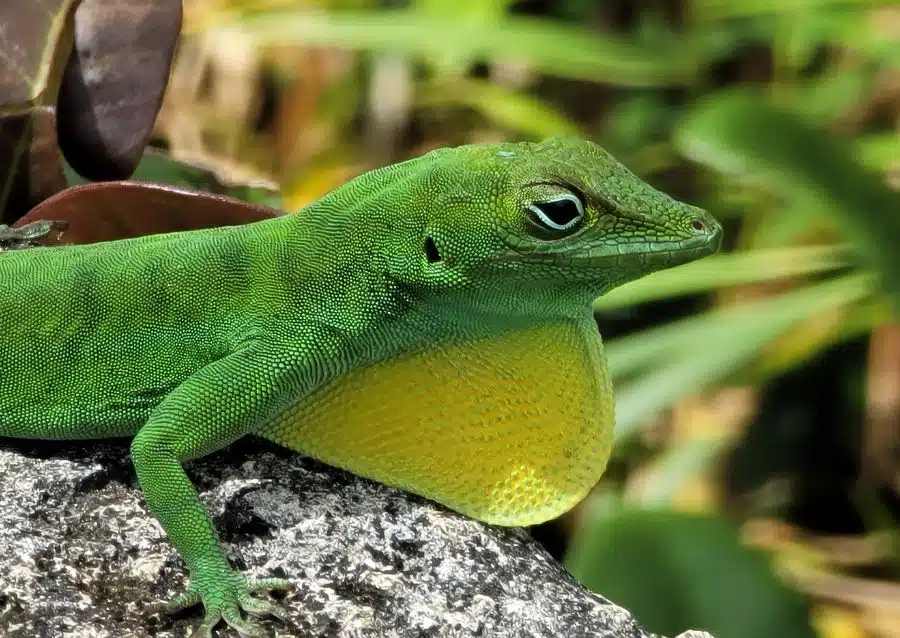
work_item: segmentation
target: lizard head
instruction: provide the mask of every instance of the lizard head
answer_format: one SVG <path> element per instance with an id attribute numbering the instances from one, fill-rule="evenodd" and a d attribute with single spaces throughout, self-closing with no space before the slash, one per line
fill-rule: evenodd
<path id="1" fill-rule="evenodd" d="M 460 288 L 498 286 L 507 291 L 520 288 L 542 289 L 556 298 L 576 296 L 579 304 L 588 303 L 612 288 L 655 271 L 681 264 L 716 252 L 721 242 L 722 227 L 707 211 L 677 201 L 639 179 L 598 145 L 581 139 L 555 138 L 543 142 L 472 145 L 437 150 L 415 161 L 418 184 L 412 190 L 430 194 L 426 206 L 418 207 L 415 245 L 418 252 L 415 265 L 407 261 L 401 279 L 427 287 L 444 288 L 447 284 Z"/>

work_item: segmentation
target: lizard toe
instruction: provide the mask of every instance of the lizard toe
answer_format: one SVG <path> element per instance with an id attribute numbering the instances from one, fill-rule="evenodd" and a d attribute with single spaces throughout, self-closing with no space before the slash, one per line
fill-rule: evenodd
<path id="1" fill-rule="evenodd" d="M 190 638 L 212 638 L 213 629 L 222 619 L 222 615 L 218 612 L 212 612 L 206 614 L 200 626 L 191 634 Z"/>
<path id="2" fill-rule="evenodd" d="M 153 609 L 154 613 L 163 613 L 170 614 L 193 606 L 202 602 L 202 598 L 199 591 L 189 588 L 186 592 L 170 600 L 153 605 Z"/>
<path id="3" fill-rule="evenodd" d="M 258 599 L 248 595 L 239 598 L 239 606 L 247 613 L 261 616 L 266 615 L 271 615 L 283 621 L 288 621 L 288 611 L 282 606 L 269 601 Z"/>
<path id="4" fill-rule="evenodd" d="M 242 636 L 248 638 L 266 638 L 267 632 L 255 622 L 245 618 L 244 613 L 259 615 L 270 615 L 285 621 L 289 615 L 285 608 L 272 602 L 255 598 L 251 593 L 260 591 L 278 589 L 290 589 L 292 586 L 288 580 L 276 578 L 258 579 L 247 579 L 239 573 L 233 572 L 225 578 L 199 580 L 191 583 L 186 592 L 169 601 L 156 605 L 156 611 L 170 613 L 201 603 L 205 609 L 203 620 L 199 627 L 191 634 L 191 638 L 212 638 L 215 627 L 222 622 L 233 628 Z"/>
<path id="5" fill-rule="evenodd" d="M 236 630 L 242 637 L 249 638 L 264 638 L 268 635 L 266 631 L 255 623 L 242 617 L 240 608 L 237 606 L 229 606 L 222 610 L 222 618 L 226 624 Z"/>
<path id="6" fill-rule="evenodd" d="M 248 579 L 246 582 L 248 591 L 255 592 L 273 590 L 279 590 L 284 591 L 293 589 L 293 585 L 289 580 L 280 578 L 267 578 L 263 579 Z"/>

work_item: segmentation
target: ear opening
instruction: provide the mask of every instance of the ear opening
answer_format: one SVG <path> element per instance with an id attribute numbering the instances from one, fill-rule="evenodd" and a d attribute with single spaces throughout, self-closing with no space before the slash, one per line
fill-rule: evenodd
<path id="1" fill-rule="evenodd" d="M 426 258 L 429 263 L 436 263 L 442 260 L 440 253 L 432 237 L 426 236 L 424 243 L 424 250 Z"/>

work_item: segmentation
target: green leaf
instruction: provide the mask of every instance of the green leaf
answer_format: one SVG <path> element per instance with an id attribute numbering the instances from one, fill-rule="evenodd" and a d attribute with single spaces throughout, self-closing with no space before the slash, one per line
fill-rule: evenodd
<path id="1" fill-rule="evenodd" d="M 887 171 L 894 168 L 900 159 L 900 140 L 894 131 L 879 133 L 857 138 L 855 145 L 857 160 L 872 170 Z"/>
<path id="2" fill-rule="evenodd" d="M 617 382 L 616 403 L 616 436 L 621 439 L 634 433 L 639 426 L 683 397 L 700 391 L 713 383 L 723 380 L 757 357 L 763 347 L 811 316 L 859 301 L 874 292 L 871 276 L 856 274 L 809 286 L 775 298 L 696 316 L 609 342 L 606 347 L 611 374 Z"/>
<path id="3" fill-rule="evenodd" d="M 573 575 L 590 588 L 633 612 L 639 622 L 651 631 L 673 636 L 690 629 L 707 630 L 718 638 L 814 638 L 815 634 L 810 624 L 808 605 L 800 596 L 778 581 L 764 555 L 741 545 L 738 530 L 728 522 L 713 517 L 658 510 L 640 510 L 624 509 L 610 515 L 586 520 L 574 538 L 564 562 Z"/>
<path id="4" fill-rule="evenodd" d="M 665 506 L 671 503 L 680 489 L 703 473 L 718 459 L 725 448 L 732 443 L 726 436 L 716 438 L 690 439 L 677 442 L 667 449 L 656 459 L 651 467 L 645 468 L 646 474 L 641 482 L 640 495 L 640 503 L 645 506 Z"/>
<path id="5" fill-rule="evenodd" d="M 815 123 L 822 126 L 826 126 L 858 105 L 863 96 L 871 95 L 878 75 L 879 67 L 873 64 L 869 67 L 834 70 L 806 83 L 793 87 L 780 87 L 778 95 L 807 122 Z"/>
<path id="6" fill-rule="evenodd" d="M 716 255 L 675 268 L 659 271 L 613 290 L 594 302 L 595 310 L 611 310 L 642 303 L 686 295 L 703 293 L 730 286 L 751 284 L 831 271 L 846 266 L 848 262 L 846 248 L 838 246 L 815 246 L 811 247 L 794 247 Z"/>
<path id="7" fill-rule="evenodd" d="M 815 202 L 823 213 L 832 216 L 839 224 L 847 239 L 853 242 L 859 256 L 879 273 L 882 285 L 891 297 L 895 310 L 900 310 L 900 195 L 888 187 L 881 176 L 867 170 L 856 161 L 851 143 L 811 126 L 797 115 L 778 109 L 750 93 L 738 92 L 708 100 L 696 108 L 679 126 L 676 139 L 683 151 L 694 159 L 720 170 L 757 180 L 772 189 L 793 198 Z"/>
<path id="8" fill-rule="evenodd" d="M 417 11 L 425 15 L 430 15 L 453 18 L 462 17 L 475 21 L 485 20 L 494 21 L 500 21 L 515 0 L 459 0 L 449 3 L 445 0 L 412 0 L 411 6 Z"/>
<path id="9" fill-rule="evenodd" d="M 857 7 L 862 10 L 879 6 L 887 6 L 892 4 L 892 0 L 791 0 L 787 2 L 783 0 L 697 0 L 694 4 L 694 10 L 698 18 L 704 20 L 721 20 L 725 18 L 746 17 L 754 17 L 766 14 L 774 15 L 794 12 L 798 13 L 821 12 L 836 8 L 849 7 Z"/>
<path id="10" fill-rule="evenodd" d="M 655 141 L 668 138 L 674 114 L 670 105 L 665 102 L 665 96 L 655 91 L 638 91 L 621 99 L 606 116 L 606 145 L 620 151 L 634 152 L 649 145 Z"/>
<path id="11" fill-rule="evenodd" d="M 441 106 L 453 104 L 472 108 L 494 123 L 507 129 L 537 139 L 558 135 L 580 135 L 580 130 L 559 111 L 540 99 L 498 85 L 476 80 L 461 80 L 445 83 L 435 83 L 424 87 L 416 101 L 419 106 Z"/>
<path id="12" fill-rule="evenodd" d="M 465 15 L 437 16 L 413 10 L 336 11 L 328 13 L 290 10 L 245 14 L 220 12 L 202 28 L 237 27 L 264 43 L 296 43 L 342 47 L 347 49 L 390 51 L 429 56 L 434 59 L 513 59 L 528 62 L 538 70 L 549 74 L 628 86 L 660 86 L 683 85 L 691 80 L 698 63 L 689 44 L 672 36 L 646 46 L 611 35 L 576 26 L 519 16 L 506 17 L 501 21 L 468 19 Z"/>

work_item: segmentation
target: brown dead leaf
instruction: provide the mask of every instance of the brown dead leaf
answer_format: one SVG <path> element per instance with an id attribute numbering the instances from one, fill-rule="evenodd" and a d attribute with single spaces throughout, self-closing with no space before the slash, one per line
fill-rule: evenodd
<path id="1" fill-rule="evenodd" d="M 47 0 L 39 3 L 32 0 L 3 0 L 0 4 L 0 23 L 3 27 L 3 36 L 0 40 L 0 223 L 12 221 L 42 198 L 60 190 L 66 185 L 56 144 L 55 122 L 52 110 L 46 109 L 55 102 L 55 70 L 63 64 L 68 55 L 70 43 L 65 36 L 67 19 L 73 0 Z"/>
<path id="2" fill-rule="evenodd" d="M 275 209 L 249 203 L 236 198 L 159 184 L 120 181 L 87 184 L 70 188 L 44 201 L 12 226 L 19 229 L 30 223 L 48 220 L 64 222 L 67 228 L 58 234 L 52 234 L 40 239 L 40 245 L 82 244 L 164 233 L 243 224 L 272 218 L 284 214 Z"/>
<path id="3" fill-rule="evenodd" d="M 124 179 L 131 175 L 139 161 L 152 131 L 164 94 L 182 22 L 182 0 L 83 0 L 74 13 L 74 48 L 64 74 L 58 102 L 59 142 L 67 160 L 80 175 L 93 180 Z"/>

